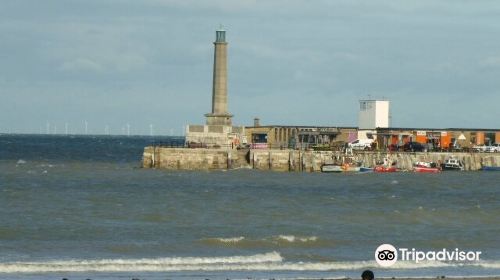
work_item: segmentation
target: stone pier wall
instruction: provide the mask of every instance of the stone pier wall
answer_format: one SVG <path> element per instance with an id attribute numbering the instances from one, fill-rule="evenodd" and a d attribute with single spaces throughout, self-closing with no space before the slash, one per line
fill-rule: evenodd
<path id="1" fill-rule="evenodd" d="M 160 168 L 178 170 L 216 170 L 240 168 L 247 166 L 247 161 L 245 158 L 246 153 L 243 153 L 236 150 L 218 149 L 200 149 L 178 148 L 150 147 L 144 149 L 142 166 L 145 168 Z"/>
<path id="2" fill-rule="evenodd" d="M 319 172 L 322 165 L 342 160 L 343 154 L 339 152 L 323 151 L 273 150 L 251 150 L 209 149 L 168 148 L 162 147 L 146 147 L 143 156 L 143 168 L 159 168 L 183 170 L 208 170 L 246 168 L 252 168 L 261 170 L 286 171 Z M 500 154 L 474 153 L 396 153 L 374 152 L 360 152 L 354 154 L 354 160 L 366 167 L 373 167 L 387 158 L 392 162 L 396 162 L 396 166 L 403 170 L 411 170 L 414 162 L 419 161 L 426 161 L 443 162 L 448 158 L 452 156 L 464 162 L 466 170 L 478 170 L 483 166 L 500 166 Z"/>
<path id="3" fill-rule="evenodd" d="M 318 151 L 277 150 L 252 150 L 249 157 L 251 166 L 256 169 L 282 171 L 300 171 L 313 172 L 320 171 L 323 164 L 334 163 L 341 160 L 344 155 L 340 152 Z M 437 163 L 443 162 L 448 158 L 452 156 L 464 162 L 465 170 L 479 170 L 483 165 L 492 166 L 500 166 L 500 154 L 474 153 L 396 153 L 374 152 L 360 152 L 354 154 L 354 161 L 361 162 L 363 167 L 372 167 L 384 161 L 384 158 L 388 158 L 392 162 L 396 162 L 396 166 L 403 170 L 411 170 L 415 161 L 432 161 Z"/>

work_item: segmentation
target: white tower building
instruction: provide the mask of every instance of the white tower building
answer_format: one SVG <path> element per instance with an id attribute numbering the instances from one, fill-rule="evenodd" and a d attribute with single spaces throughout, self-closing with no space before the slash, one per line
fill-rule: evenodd
<path id="1" fill-rule="evenodd" d="M 359 100 L 360 108 L 358 118 L 358 128 L 361 130 L 373 130 L 377 128 L 385 128 L 389 127 L 389 108 L 390 102 L 387 100 Z"/>

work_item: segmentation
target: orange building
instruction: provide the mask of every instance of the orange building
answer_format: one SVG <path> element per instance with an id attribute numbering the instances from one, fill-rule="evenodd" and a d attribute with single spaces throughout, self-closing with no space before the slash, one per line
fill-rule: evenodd
<path id="1" fill-rule="evenodd" d="M 451 133 L 447 132 L 441 132 L 440 143 L 441 148 L 444 149 L 449 149 L 451 144 L 452 144 L 451 139 Z"/>
<path id="2" fill-rule="evenodd" d="M 475 145 L 483 145 L 493 143 L 493 141 L 500 144 L 500 129 L 479 129 L 457 128 L 449 128 L 443 129 L 427 128 L 378 128 L 376 134 L 380 149 L 393 149 L 394 146 L 399 147 L 410 141 L 414 141 L 426 145 L 429 151 L 454 150 L 468 149 Z"/>
<path id="3" fill-rule="evenodd" d="M 416 131 L 416 142 L 418 142 L 422 144 L 426 144 L 428 140 L 426 131 Z"/>
<path id="4" fill-rule="evenodd" d="M 478 145 L 484 145 L 484 143 L 485 137 L 484 132 L 476 132 L 476 136 L 475 140 L 476 138 L 475 144 Z"/>

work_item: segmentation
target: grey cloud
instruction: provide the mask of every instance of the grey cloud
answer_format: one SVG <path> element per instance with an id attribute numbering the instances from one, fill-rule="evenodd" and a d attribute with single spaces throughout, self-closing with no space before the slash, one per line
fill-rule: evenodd
<path id="1" fill-rule="evenodd" d="M 22 132 L 34 132 L 49 119 L 53 122 L 68 120 L 75 128 L 85 117 L 97 127 L 107 123 L 119 128 L 127 120 L 138 131 L 148 132 L 149 122 L 166 131 L 171 127 L 178 131 L 183 124 L 204 122 L 203 114 L 210 110 L 211 79 L 214 31 L 222 23 L 228 31 L 229 51 L 229 105 L 237 123 L 249 124 L 254 116 L 261 116 L 263 123 L 342 125 L 356 125 L 358 99 L 369 95 L 392 99 L 393 124 L 400 126 L 456 126 L 498 127 L 499 111 L 490 106 L 488 110 L 477 110 L 484 107 L 480 100 L 488 98 L 490 105 L 500 102 L 499 58 L 500 4 L 495 1 L 290 1 L 234 1 L 230 0 L 200 1 L 163 0 L 13 1 L 5 0 L 0 11 L 0 98 L 0 132 L 10 125 Z M 443 107 L 447 115 L 454 118 L 443 118 Z"/>

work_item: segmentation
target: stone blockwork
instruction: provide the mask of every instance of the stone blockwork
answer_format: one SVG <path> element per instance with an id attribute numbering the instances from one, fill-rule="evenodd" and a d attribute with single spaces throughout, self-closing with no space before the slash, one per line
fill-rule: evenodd
<path id="1" fill-rule="evenodd" d="M 279 150 L 251 150 L 249 157 L 251 166 L 256 169 L 280 171 L 299 171 L 316 172 L 321 170 L 321 165 L 330 163 L 341 162 L 344 155 L 338 152 L 316 151 Z M 353 155 L 354 162 L 361 162 L 363 167 L 373 167 L 378 164 L 383 163 L 385 158 L 390 162 L 396 162 L 396 166 L 403 170 L 411 170 L 415 161 L 432 161 L 438 163 L 443 162 L 448 158 L 452 156 L 464 162 L 465 170 L 479 170 L 483 166 L 500 166 L 500 155 L 496 154 L 472 153 L 389 153 L 361 152 Z"/>
<path id="2" fill-rule="evenodd" d="M 244 151 L 221 149 L 199 149 L 177 148 L 154 147 L 150 146 L 144 149 L 142 166 L 145 168 L 160 168 L 178 170 L 214 170 L 231 169 L 247 167 L 246 152 Z"/>
<path id="3" fill-rule="evenodd" d="M 168 148 L 160 147 L 146 147 L 143 156 L 143 168 L 159 168 L 185 170 L 210 170 L 223 169 L 252 168 L 261 170 L 319 172 L 323 164 L 341 162 L 344 155 L 338 152 L 322 151 L 276 150 L 251 150 L 207 149 Z M 478 170 L 483 166 L 500 166 L 500 154 L 470 153 L 395 153 L 373 152 L 361 152 L 353 155 L 354 161 L 359 162 L 366 167 L 372 167 L 385 161 L 396 162 L 397 167 L 403 170 L 411 170 L 414 162 L 423 161 L 443 162 L 448 158 L 452 156 L 464 162 L 466 170 Z"/>

